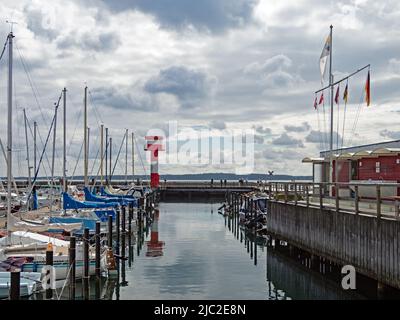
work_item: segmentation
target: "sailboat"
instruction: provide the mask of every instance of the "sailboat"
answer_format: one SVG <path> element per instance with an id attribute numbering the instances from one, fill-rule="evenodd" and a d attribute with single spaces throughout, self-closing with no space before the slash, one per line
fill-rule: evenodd
<path id="1" fill-rule="evenodd" d="M 54 265 L 56 272 L 56 280 L 66 280 L 69 268 L 69 256 L 68 254 L 69 242 L 57 239 L 53 237 L 42 235 L 28 230 L 38 226 L 25 224 L 21 225 L 22 220 L 16 221 L 12 213 L 12 194 L 11 190 L 12 174 L 12 99 L 13 93 L 12 89 L 13 79 L 12 80 L 13 72 L 12 68 L 13 58 L 13 40 L 14 36 L 12 30 L 7 36 L 8 42 L 7 42 L 9 53 L 8 78 L 8 119 L 7 132 L 8 136 L 7 143 L 7 236 L 0 240 L 0 266 L 3 270 L 10 271 L 18 269 L 24 272 L 32 272 L 36 274 L 41 272 L 46 263 L 46 251 L 52 250 L 54 254 Z M 78 279 L 83 273 L 83 247 L 82 243 L 77 243 L 76 269 Z M 106 271 L 110 261 L 106 260 L 111 256 L 108 254 L 110 249 L 106 248 L 102 255 L 101 271 Z M 94 274 L 94 253 L 90 252 L 90 274 Z M 8 278 L 3 274 L 0 278 L 0 288 Z M 12 231 L 16 225 L 21 227 L 22 231 Z M 51 224 L 39 226 L 49 228 Z"/>

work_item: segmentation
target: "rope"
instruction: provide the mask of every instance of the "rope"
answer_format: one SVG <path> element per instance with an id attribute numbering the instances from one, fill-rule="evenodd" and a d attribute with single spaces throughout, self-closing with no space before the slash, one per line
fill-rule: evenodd
<path id="1" fill-rule="evenodd" d="M 84 143 L 82 142 L 80 150 L 78 156 L 72 175 L 70 176 L 70 180 L 68 186 L 71 186 L 73 178 L 74 178 L 77 167 L 80 160 L 81 155 L 83 148 Z"/>
<path id="2" fill-rule="evenodd" d="M 39 171 L 40 165 L 42 161 L 45 150 L 50 137 L 55 120 L 55 116 L 54 114 L 53 120 L 50 127 L 47 137 L 45 145 L 39 160 L 39 164 L 35 174 L 31 188 L 29 194 L 27 198 L 27 201 L 28 203 L 32 194 L 33 189 L 36 183 L 37 178 Z"/>
<path id="3" fill-rule="evenodd" d="M 0 62 L 3 56 L 8 43 L 8 35 L 4 44 L 4 46 L 2 52 L 0 56 Z"/>
<path id="4" fill-rule="evenodd" d="M 123 138 L 118 152 L 117 157 L 115 161 L 113 169 L 111 175 L 110 180 L 114 174 L 115 169 L 118 162 L 119 157 L 123 146 L 125 141 L 126 135 L 126 133 Z"/>
<path id="5" fill-rule="evenodd" d="M 144 165 L 144 164 L 140 151 L 138 147 L 138 144 L 136 139 L 136 135 L 134 135 L 135 145 L 137 152 L 139 156 L 145 176 L 149 178 L 149 182 L 150 180 L 149 174 L 148 176 L 145 166 Z M 144 190 L 143 185 L 141 185 L 142 193 Z"/>

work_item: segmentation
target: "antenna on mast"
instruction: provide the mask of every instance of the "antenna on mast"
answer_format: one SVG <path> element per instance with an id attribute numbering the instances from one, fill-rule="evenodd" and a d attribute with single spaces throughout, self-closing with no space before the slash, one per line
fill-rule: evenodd
<path id="1" fill-rule="evenodd" d="M 18 23 L 14 21 L 6 20 L 6 23 L 10 24 L 10 31 L 12 34 L 13 30 L 13 26 L 18 24 Z"/>

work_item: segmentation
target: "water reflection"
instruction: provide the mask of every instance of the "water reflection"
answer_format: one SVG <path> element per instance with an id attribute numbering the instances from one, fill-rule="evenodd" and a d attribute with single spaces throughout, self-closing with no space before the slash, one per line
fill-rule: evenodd
<path id="1" fill-rule="evenodd" d="M 281 299 L 351 299 L 360 297 L 344 291 L 336 283 L 329 281 L 317 271 L 311 270 L 272 247 L 267 245 L 268 239 L 258 236 L 252 231 L 246 231 L 240 226 L 236 217 L 229 218 L 214 213 L 221 204 L 161 203 L 159 209 L 136 226 L 135 236 L 128 237 L 127 248 L 120 248 L 127 251 L 127 260 L 121 260 L 118 277 L 90 281 L 89 298 L 109 300 L 124 299 Z M 79 281 L 76 286 L 77 299 L 82 299 L 82 286 Z M 68 290 L 66 290 L 61 299 L 68 299 Z"/>
<path id="2" fill-rule="evenodd" d="M 151 234 L 150 241 L 147 242 L 147 249 L 146 256 L 149 257 L 156 257 L 163 256 L 163 248 L 165 244 L 165 242 L 159 240 L 159 230 L 158 226 L 159 222 L 159 217 L 160 213 L 158 209 L 156 209 L 153 214 L 153 222 L 151 226 Z"/>

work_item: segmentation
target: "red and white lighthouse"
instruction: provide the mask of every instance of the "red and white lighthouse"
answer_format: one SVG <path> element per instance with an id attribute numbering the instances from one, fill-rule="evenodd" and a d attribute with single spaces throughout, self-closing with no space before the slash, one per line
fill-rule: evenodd
<path id="1" fill-rule="evenodd" d="M 151 165 L 151 188 L 156 189 L 159 187 L 159 183 L 160 179 L 158 170 L 159 162 L 159 151 L 163 151 L 165 150 L 162 144 L 163 137 L 159 136 L 147 136 L 145 137 L 146 141 L 145 151 L 150 151 L 151 153 L 150 157 Z"/>

